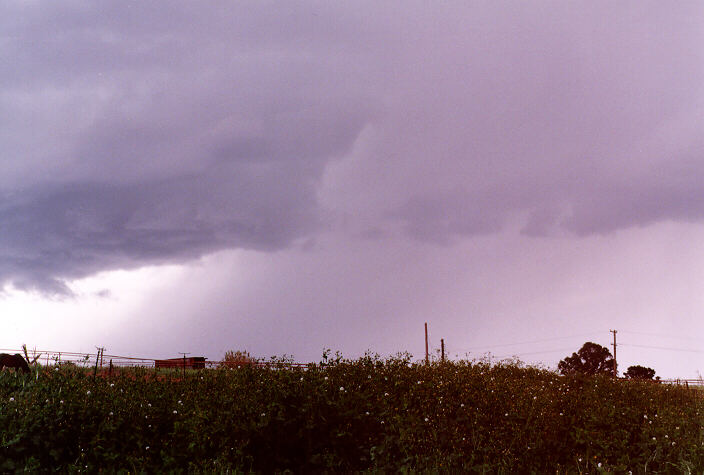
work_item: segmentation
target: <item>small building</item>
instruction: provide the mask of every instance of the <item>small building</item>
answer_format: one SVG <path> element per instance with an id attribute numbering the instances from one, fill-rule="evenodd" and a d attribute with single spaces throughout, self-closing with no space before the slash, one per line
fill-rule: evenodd
<path id="1" fill-rule="evenodd" d="M 155 368 L 175 368 L 198 369 L 204 369 L 205 365 L 206 357 L 188 357 L 184 358 L 182 357 L 180 358 L 175 358 L 159 360 L 155 360 Z"/>

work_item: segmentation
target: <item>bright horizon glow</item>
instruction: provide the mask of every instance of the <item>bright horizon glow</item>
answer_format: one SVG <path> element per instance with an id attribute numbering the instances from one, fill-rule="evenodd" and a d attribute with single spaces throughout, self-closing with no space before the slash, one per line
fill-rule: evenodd
<path id="1" fill-rule="evenodd" d="M 22 291 L 9 286 L 0 294 L 0 314 L 10 316 L 7 320 L 9 324 L 3 330 L 2 340 L 5 348 L 18 349 L 24 343 L 30 348 L 35 347 L 49 351 L 60 351 L 93 353 L 94 346 L 102 344 L 100 339 L 109 339 L 110 332 L 124 322 L 128 321 L 130 313 L 134 312 L 149 293 L 175 282 L 184 272 L 183 266 L 151 266 L 129 271 L 123 270 L 102 272 L 96 275 L 67 283 L 74 293 L 72 297 L 47 298 L 35 292 Z"/>
<path id="2" fill-rule="evenodd" d="M 704 281 L 704 267 L 694 272 L 691 259 L 704 241 L 704 226 L 669 223 L 648 229 L 648 241 L 639 237 L 643 230 L 631 230 L 609 237 L 583 238 L 578 250 L 565 237 L 549 241 L 520 237 L 507 230 L 501 240 L 488 240 L 480 246 L 470 241 L 456 244 L 464 258 L 447 258 L 442 249 L 414 243 L 385 252 L 383 242 L 367 241 L 348 242 L 334 234 L 320 240 L 317 249 L 290 250 L 273 255 L 257 252 L 232 251 L 217 253 L 187 265 L 153 266 L 130 271 L 110 271 L 70 283 L 76 298 L 59 300 L 10 289 L 0 301 L 0 313 L 19 316 L 1 337 L 4 347 L 24 344 L 42 349 L 94 353 L 94 346 L 106 346 L 109 354 L 140 357 L 175 357 L 181 351 L 190 351 L 218 361 L 227 350 L 246 350 L 257 357 L 292 355 L 300 362 L 318 361 L 324 347 L 354 359 L 368 350 L 385 355 L 409 351 L 422 360 L 422 323 L 429 322 L 432 355 L 440 348 L 440 338 L 444 338 L 448 357 L 461 359 L 510 358 L 515 355 L 528 364 L 555 368 L 559 360 L 577 351 L 586 340 L 611 348 L 611 327 L 619 330 L 617 356 L 620 374 L 633 364 L 653 367 L 662 378 L 697 378 L 704 366 L 704 353 L 676 351 L 698 349 L 692 330 L 701 326 L 689 309 L 704 302 L 693 282 Z M 432 279 L 396 274 L 395 281 L 361 282 L 344 278 L 332 287 L 332 280 L 353 272 L 386 275 L 410 259 Z M 357 329 L 328 327 L 340 311 L 371 317 L 405 313 L 413 325 L 389 325 L 370 317 Z M 672 237 L 686 230 L 693 254 L 674 260 L 652 259 L 651 250 L 672 245 Z M 283 303 L 294 314 L 310 314 L 313 318 L 291 326 L 284 315 L 270 312 Z M 601 256 L 578 267 L 571 266 L 576 252 Z M 410 291 L 401 307 L 387 297 Z M 326 281 L 331 295 L 316 295 L 315 288 Z M 342 259 L 335 249 L 343 245 L 350 257 Z M 513 328 L 499 326 L 501 319 L 517 322 Z M 345 289 L 354 290 L 352 299 L 337 293 Z M 661 293 L 648 293 L 646 289 L 664 285 Z M 248 314 L 260 315 L 261 321 L 249 321 Z M 624 303 L 633 307 L 629 312 L 618 306 Z M 521 288 L 521 302 L 512 297 Z M 497 322 L 480 316 L 501 316 Z M 667 321 L 658 320 L 659 315 L 672 315 Z M 220 312 L 231 308 L 228 320 Z M 274 275 L 287 286 L 275 285 Z M 366 343 L 353 343 L 366 334 Z M 482 295 L 482 302 L 474 302 L 474 295 Z M 378 256 L 373 262 L 366 256 L 371 253 Z M 299 280 L 305 274 L 311 283 Z M 642 245 L 632 245 L 637 237 Z M 531 326 L 539 332 L 528 333 Z"/>

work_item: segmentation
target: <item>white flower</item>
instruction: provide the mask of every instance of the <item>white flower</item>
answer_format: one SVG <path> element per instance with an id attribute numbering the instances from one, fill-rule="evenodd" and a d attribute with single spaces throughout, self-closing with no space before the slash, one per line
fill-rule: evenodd
<path id="1" fill-rule="evenodd" d="M 149 450 L 150 446 L 146 446 L 145 449 L 148 450 Z"/>
<path id="2" fill-rule="evenodd" d="M 427 418 L 426 416 L 424 420 L 426 421 L 424 422 L 426 422 L 430 421 L 429 420 L 428 416 Z"/>
<path id="3" fill-rule="evenodd" d="M 89 389 L 86 393 L 86 395 L 90 395 L 91 393 L 91 392 Z"/>
<path id="4" fill-rule="evenodd" d="M 326 380 L 327 382 L 328 378 L 327 375 L 326 377 L 325 375 L 324 380 Z"/>
<path id="5" fill-rule="evenodd" d="M 367 415 L 371 414 L 367 411 L 364 413 Z"/>
<path id="6" fill-rule="evenodd" d="M 10 402 L 14 402 L 15 401 L 14 397 L 10 397 L 9 400 Z"/>
<path id="7" fill-rule="evenodd" d="M 264 411 L 262 414 L 261 412 L 261 417 L 265 417 L 266 415 L 266 414 Z"/>
<path id="8" fill-rule="evenodd" d="M 342 385 L 340 388 L 340 391 L 344 391 L 344 387 Z"/>
<path id="9" fill-rule="evenodd" d="M 600 469 L 602 465 L 602 464 L 600 461 L 597 465 Z"/>
<path id="10" fill-rule="evenodd" d="M 111 382 L 110 387 L 114 387 L 114 383 L 112 383 Z"/>
<path id="11" fill-rule="evenodd" d="M 509 415 L 509 413 L 505 413 L 505 416 L 508 417 Z"/>
<path id="12" fill-rule="evenodd" d="M 65 402 L 62 400 L 60 400 L 60 404 L 63 404 Z"/>
<path id="13" fill-rule="evenodd" d="M 174 409 L 173 414 L 177 414 L 177 410 L 175 410 Z"/>
<path id="14" fill-rule="evenodd" d="M 113 416 L 113 412 L 111 410 L 109 413 L 109 416 Z"/>

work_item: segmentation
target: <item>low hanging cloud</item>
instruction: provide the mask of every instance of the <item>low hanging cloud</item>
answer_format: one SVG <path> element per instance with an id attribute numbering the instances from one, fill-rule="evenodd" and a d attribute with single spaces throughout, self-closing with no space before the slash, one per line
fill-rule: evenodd
<path id="1" fill-rule="evenodd" d="M 327 161 L 346 153 L 371 113 L 365 93 L 357 88 L 348 65 L 338 64 L 326 45 L 306 38 L 309 34 L 273 17 L 265 6 L 242 12 L 174 3 L 166 11 L 155 2 L 90 4 L 79 2 L 63 6 L 6 4 L 2 22 L 8 34 L 0 45 L 4 59 L 0 83 L 0 112 L 3 167 L 0 176 L 0 281 L 25 289 L 69 293 L 64 281 L 86 276 L 101 270 L 186 261 L 227 247 L 269 251 L 283 248 L 321 226 L 314 190 Z"/>
<path id="2" fill-rule="evenodd" d="M 146 1 L 60 4 L 6 3 L 0 10 L 0 142 L 2 165 L 0 172 L 0 283 L 58 293 L 69 292 L 64 282 L 105 270 L 186 261 L 223 249 L 281 250 L 328 227 L 354 226 L 364 236 L 380 236 L 382 230 L 399 225 L 408 238 L 443 244 L 497 232 L 517 216 L 524 220 L 523 233 L 539 237 L 559 231 L 581 236 L 671 220 L 697 221 L 704 217 L 702 120 L 704 61 L 701 6 L 582 4 L 540 6 L 517 2 L 445 5 L 312 2 L 236 4 Z"/>

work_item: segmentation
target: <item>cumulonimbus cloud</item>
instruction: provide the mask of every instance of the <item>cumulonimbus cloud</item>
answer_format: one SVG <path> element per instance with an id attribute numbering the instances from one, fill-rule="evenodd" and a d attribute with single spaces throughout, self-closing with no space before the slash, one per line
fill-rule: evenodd
<path id="1" fill-rule="evenodd" d="M 1 18 L 0 67 L 0 142 L 3 164 L 0 174 L 0 283 L 66 293 L 63 282 L 102 270 L 187 260 L 225 248 L 280 249 L 318 230 L 321 216 L 342 215 L 363 227 L 362 236 L 399 223 L 408 237 L 439 243 L 499 231 L 513 215 L 525 217 L 524 233 L 542 237 L 556 228 L 580 235 L 608 232 L 667 219 L 699 220 L 704 214 L 704 200 L 698 186 L 704 176 L 701 139 L 702 30 L 696 20 L 700 6 L 634 8 L 604 4 L 554 5 L 548 10 L 515 2 L 434 6 L 417 4 L 381 5 L 376 2 L 337 5 L 315 2 L 252 5 L 171 3 L 168 9 L 152 2 L 65 5 L 6 4 Z"/>

